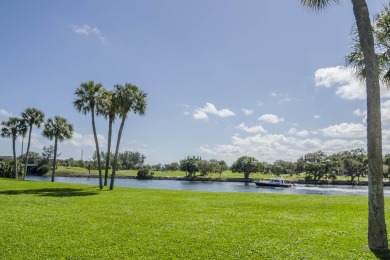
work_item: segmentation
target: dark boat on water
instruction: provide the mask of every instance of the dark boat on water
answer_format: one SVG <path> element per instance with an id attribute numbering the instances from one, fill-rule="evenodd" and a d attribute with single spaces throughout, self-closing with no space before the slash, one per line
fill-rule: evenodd
<path id="1" fill-rule="evenodd" d="M 292 187 L 292 185 L 287 183 L 285 183 L 284 179 L 278 178 L 272 178 L 267 181 L 258 181 L 253 183 L 255 183 L 257 187 L 276 187 L 287 188 Z"/>

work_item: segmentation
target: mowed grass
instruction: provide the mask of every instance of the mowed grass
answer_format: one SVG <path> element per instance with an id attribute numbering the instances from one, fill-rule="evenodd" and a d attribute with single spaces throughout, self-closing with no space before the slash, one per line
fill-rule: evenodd
<path id="1" fill-rule="evenodd" d="M 159 190 L 116 187 L 114 191 L 100 190 L 96 186 L 72 184 L 23 181 L 0 179 L 0 259 L 376 259 L 375 255 L 371 253 L 367 247 L 367 197 L 263 194 L 257 193 L 221 193 Z M 386 206 L 387 220 L 389 220 L 389 207 Z"/>

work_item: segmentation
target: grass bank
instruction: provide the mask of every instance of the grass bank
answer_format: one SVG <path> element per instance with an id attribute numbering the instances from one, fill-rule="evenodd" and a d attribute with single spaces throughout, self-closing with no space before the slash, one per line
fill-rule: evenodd
<path id="1" fill-rule="evenodd" d="M 85 176 L 94 175 L 94 176 L 98 175 L 98 170 L 93 170 L 89 173 L 87 169 L 79 167 L 67 167 L 59 166 L 56 171 L 57 176 L 72 175 L 78 175 Z M 222 172 L 222 175 L 216 174 L 211 175 L 204 177 L 207 178 L 216 179 L 223 178 L 221 179 L 236 178 L 242 178 L 245 176 L 241 173 L 233 173 L 229 170 Z M 181 171 L 154 171 L 154 176 L 159 177 L 185 177 L 185 172 Z M 137 170 L 123 170 L 116 173 L 118 178 L 122 177 L 131 176 L 137 176 Z M 268 174 L 251 174 L 250 177 L 257 180 L 260 179 L 266 179 L 278 177 L 276 175 Z M 305 180 L 305 174 L 297 175 L 295 174 L 291 176 L 289 175 L 283 175 L 282 177 L 287 180 Z M 350 177 L 342 176 L 338 176 L 337 180 L 346 181 L 350 180 Z M 51 171 L 48 172 L 47 175 L 51 175 Z M 199 173 L 196 174 L 199 176 Z M 102 173 L 104 174 L 104 170 Z M 111 170 L 109 173 L 111 174 Z"/>
<path id="2" fill-rule="evenodd" d="M 0 179 L 0 259 L 376 259 L 366 246 L 367 214 L 367 197 L 262 194 L 252 193 L 217 193 L 157 190 L 116 187 L 115 191 L 99 190 L 96 186 Z M 385 208 L 389 221 L 389 207 Z"/>

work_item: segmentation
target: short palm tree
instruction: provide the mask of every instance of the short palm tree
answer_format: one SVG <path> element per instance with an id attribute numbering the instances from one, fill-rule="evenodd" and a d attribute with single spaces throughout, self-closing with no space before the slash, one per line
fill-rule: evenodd
<path id="1" fill-rule="evenodd" d="M 27 126 L 24 120 L 16 117 L 10 117 L 8 121 L 3 121 L 0 135 L 5 138 L 12 138 L 13 154 L 13 164 L 14 162 L 13 171 L 15 179 L 17 179 L 18 178 L 17 169 L 16 146 L 16 138 L 20 135 L 24 136 L 26 134 L 27 130 Z"/>
<path id="2" fill-rule="evenodd" d="M 50 140 L 54 140 L 54 156 L 52 170 L 52 176 L 51 181 L 54 182 L 55 178 L 55 172 L 57 153 L 58 145 L 58 141 L 61 142 L 68 139 L 72 138 L 73 132 L 73 125 L 69 123 L 66 119 L 55 115 L 54 119 L 50 118 L 47 121 L 44 125 L 44 129 L 43 130 L 42 135 Z"/>
<path id="3" fill-rule="evenodd" d="M 385 219 L 384 204 L 383 181 L 382 150 L 381 116 L 379 70 L 378 62 L 375 50 L 374 38 L 367 4 L 365 0 L 351 0 L 357 28 L 360 46 L 363 54 L 364 70 L 366 81 L 367 103 L 367 149 L 369 174 L 368 197 L 368 245 L 371 250 L 375 252 L 388 252 L 388 246 L 387 233 Z M 322 9 L 333 3 L 338 3 L 340 0 L 300 0 L 303 5 L 316 10 Z"/>
<path id="4" fill-rule="evenodd" d="M 27 173 L 27 168 L 29 152 L 31 140 L 31 135 L 33 126 L 35 126 L 38 128 L 40 128 L 44 121 L 44 113 L 39 110 L 35 108 L 27 108 L 21 115 L 24 121 L 25 121 L 29 128 L 28 130 L 29 134 L 28 139 L 27 149 L 25 157 L 25 169 L 23 175 L 23 180 L 24 180 Z"/>
<path id="5" fill-rule="evenodd" d="M 131 111 L 135 114 L 143 116 L 145 113 L 147 106 L 146 100 L 147 94 L 140 90 L 137 86 L 127 82 L 124 86 L 120 85 L 115 85 L 115 100 L 117 108 L 116 112 L 121 119 L 120 127 L 118 133 L 115 155 L 114 156 L 113 168 L 111 177 L 110 188 L 111 191 L 114 187 L 114 183 L 117 163 L 120 143 L 121 137 L 125 122 L 128 116 Z"/>
<path id="6" fill-rule="evenodd" d="M 104 186 L 107 186 L 108 174 L 111 156 L 111 148 L 112 130 L 112 126 L 115 120 L 116 116 L 116 110 L 117 108 L 115 100 L 115 96 L 113 92 L 111 91 L 104 91 L 101 97 L 98 101 L 97 106 L 97 113 L 102 115 L 109 120 L 108 137 L 108 141 L 106 159 L 105 171 L 104 180 Z"/>
<path id="7" fill-rule="evenodd" d="M 93 80 L 88 82 L 80 83 L 80 87 L 75 90 L 76 99 L 73 103 L 76 110 L 84 114 L 91 113 L 93 131 L 96 149 L 98 166 L 99 176 L 99 183 L 100 189 L 103 189 L 100 154 L 99 147 L 96 130 L 95 121 L 96 108 L 98 100 L 101 98 L 103 87 L 101 83 L 95 83 Z"/>

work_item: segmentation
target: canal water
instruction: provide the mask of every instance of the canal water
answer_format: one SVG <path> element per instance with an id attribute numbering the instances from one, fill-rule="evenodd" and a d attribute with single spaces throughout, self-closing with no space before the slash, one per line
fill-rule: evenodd
<path id="1" fill-rule="evenodd" d="M 176 190 L 188 190 L 214 192 L 243 192 L 266 193 L 295 194 L 309 194 L 334 195 L 367 196 L 368 192 L 367 186 L 337 185 L 310 185 L 298 184 L 291 188 L 269 188 L 257 187 L 254 183 L 232 182 L 200 181 L 189 181 L 167 180 L 149 180 L 127 179 L 115 179 L 115 186 L 142 188 Z M 56 177 L 55 182 L 73 183 L 98 185 L 98 178 L 62 177 Z M 45 181 L 50 182 L 51 177 L 27 176 L 26 179 L 34 181 Z M 384 187 L 384 197 L 390 197 L 390 187 Z"/>

